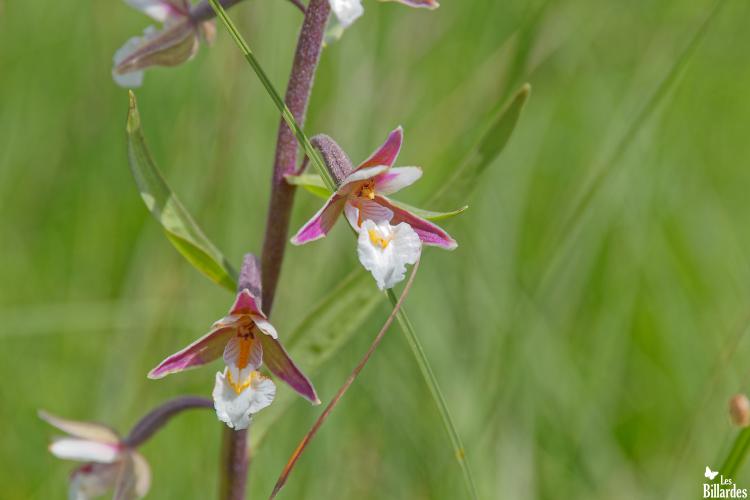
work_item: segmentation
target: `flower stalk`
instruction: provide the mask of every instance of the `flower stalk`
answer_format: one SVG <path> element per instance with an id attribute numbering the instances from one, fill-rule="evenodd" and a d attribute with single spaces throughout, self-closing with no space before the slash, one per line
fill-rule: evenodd
<path id="1" fill-rule="evenodd" d="M 202 408 L 213 409 L 213 402 L 209 399 L 201 397 L 191 396 L 185 396 L 169 400 L 153 410 L 142 418 L 132 429 L 128 435 L 123 439 L 123 443 L 130 447 L 134 448 L 145 442 L 173 417 L 185 410 Z"/>
<path id="2" fill-rule="evenodd" d="M 286 101 L 282 101 L 266 74 L 218 0 L 209 0 L 210 5 L 229 32 L 281 112 L 282 120 L 279 127 L 266 229 L 261 257 L 262 279 L 262 302 L 267 313 L 271 311 L 283 259 L 295 191 L 294 187 L 287 184 L 284 176 L 296 171 L 298 143 L 302 144 L 307 155 L 318 169 L 323 179 L 332 189 L 334 184 L 318 155 L 298 124 L 304 121 L 313 81 L 322 48 L 326 25 L 330 12 L 328 0 L 311 0 L 305 12 L 286 94 Z M 247 430 L 235 431 L 225 429 L 223 470 L 220 497 L 229 500 L 241 500 L 245 495 L 248 462 Z"/>

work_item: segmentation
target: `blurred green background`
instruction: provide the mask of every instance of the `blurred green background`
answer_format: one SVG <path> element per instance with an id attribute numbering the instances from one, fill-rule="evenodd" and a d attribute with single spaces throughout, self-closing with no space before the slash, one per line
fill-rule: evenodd
<path id="1" fill-rule="evenodd" d="M 727 419 L 727 398 L 748 387 L 750 302 L 750 139 L 749 4 L 729 0 L 696 37 L 716 4 L 713 0 L 549 1 L 446 0 L 435 13 L 365 0 L 366 15 L 324 53 L 305 130 L 332 134 L 356 161 L 368 155 L 398 123 L 405 127 L 406 140 L 399 164 L 423 166 L 425 179 L 401 195 L 416 204 L 440 186 L 479 133 L 489 110 L 528 80 L 534 89 L 512 141 L 469 200 L 470 211 L 443 224 L 461 244 L 454 253 L 428 249 L 407 306 L 456 419 L 482 498 L 699 498 L 706 464 L 715 470 L 735 433 Z M 144 374 L 165 356 L 200 335 L 229 307 L 232 297 L 196 273 L 169 244 L 140 201 L 127 165 L 124 127 L 128 96 L 110 78 L 112 52 L 150 22 L 120 1 L 32 2 L 0 0 L 0 342 L 1 498 L 64 498 L 71 464 L 54 459 L 45 449 L 55 431 L 35 417 L 38 407 L 69 418 L 106 421 L 124 433 L 143 414 L 164 399 L 184 393 L 209 395 L 216 366 L 152 382 Z M 222 28 L 216 44 L 180 68 L 150 70 L 138 95 L 146 134 L 155 157 L 175 191 L 226 255 L 238 263 L 243 252 L 260 250 L 278 113 Z M 437 412 L 400 331 L 395 327 L 302 459 L 280 498 L 462 499 L 464 487 Z M 142 449 L 155 473 L 150 498 L 202 499 L 215 497 L 221 427 L 210 412 L 196 411 L 178 417 Z M 357 265 L 351 234 L 340 224 L 328 240 L 288 251 L 273 318 L 283 340 L 331 287 Z M 285 87 L 301 14 L 282 0 L 250 0 L 230 11 L 278 87 Z M 249 498 L 266 498 L 291 451 L 321 410 L 298 400 L 253 454 Z M 311 374 L 324 403 L 334 394 L 389 312 L 384 300 L 354 338 L 322 369 Z M 317 209 L 320 201 L 300 191 L 293 218 L 295 229 Z M 735 477 L 740 487 L 750 487 L 750 469 Z"/>

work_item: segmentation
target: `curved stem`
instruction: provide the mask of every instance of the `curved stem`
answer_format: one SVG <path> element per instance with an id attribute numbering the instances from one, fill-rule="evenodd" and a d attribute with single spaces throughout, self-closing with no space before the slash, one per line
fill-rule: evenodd
<path id="1" fill-rule="evenodd" d="M 208 409 L 213 409 L 213 403 L 210 399 L 192 396 L 184 396 L 168 401 L 156 408 L 146 415 L 134 426 L 130 432 L 123 440 L 123 444 L 132 447 L 137 447 L 146 441 L 174 416 L 179 413 L 186 410 L 203 408 Z"/>
<path id="2" fill-rule="evenodd" d="M 347 391 L 364 367 L 380 343 L 399 311 L 412 286 L 419 264 L 418 260 L 412 269 L 411 275 L 392 311 L 365 354 L 312 427 L 299 444 L 288 461 L 277 481 L 269 500 L 273 500 L 281 489 L 285 484 L 289 475 L 309 443 L 315 435 L 339 401 Z"/>

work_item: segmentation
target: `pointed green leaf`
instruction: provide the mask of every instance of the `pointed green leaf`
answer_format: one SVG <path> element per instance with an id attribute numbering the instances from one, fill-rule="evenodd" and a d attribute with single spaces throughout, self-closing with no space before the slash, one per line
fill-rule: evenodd
<path id="1" fill-rule="evenodd" d="M 167 238 L 184 257 L 197 269 L 213 281 L 232 291 L 236 288 L 236 274 L 222 254 L 206 236 L 167 184 L 157 167 L 146 144 L 142 131 L 135 95 L 131 91 L 127 127 L 129 164 L 142 198 L 148 209 L 165 231 Z"/>
<path id="2" fill-rule="evenodd" d="M 424 219 L 435 221 L 451 218 L 462 213 L 469 208 L 467 204 L 457 209 L 447 212 L 440 212 L 427 210 L 415 207 L 399 201 L 389 198 L 392 204 L 398 207 L 408 211 Z"/>
<path id="3" fill-rule="evenodd" d="M 531 91 L 531 86 L 527 82 L 519 90 L 508 104 L 499 110 L 491 121 L 486 131 L 481 137 L 475 146 L 449 179 L 443 183 L 443 188 L 430 199 L 430 204 L 438 203 L 458 204 L 463 202 L 474 189 L 480 176 L 493 162 L 506 147 L 520 117 L 522 111 Z"/>
<path id="4" fill-rule="evenodd" d="M 327 187 L 321 177 L 317 174 L 305 174 L 297 175 L 289 174 L 284 176 L 288 184 L 302 187 L 314 195 L 326 200 L 331 196 L 331 192 Z"/>

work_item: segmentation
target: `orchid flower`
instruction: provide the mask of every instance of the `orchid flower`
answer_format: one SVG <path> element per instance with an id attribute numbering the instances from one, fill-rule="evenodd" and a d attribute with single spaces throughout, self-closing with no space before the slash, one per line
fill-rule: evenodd
<path id="1" fill-rule="evenodd" d="M 190 60 L 197 52 L 201 37 L 210 44 L 215 37 L 215 26 L 212 21 L 196 22 L 190 16 L 191 5 L 189 0 L 124 0 L 130 5 L 163 24 L 163 28 L 158 30 L 152 26 L 147 27 L 143 35 L 131 38 L 120 49 L 115 52 L 114 59 L 113 77 L 116 83 L 124 87 L 139 87 L 143 80 L 143 70 L 153 66 L 175 66 Z"/>
<path id="2" fill-rule="evenodd" d="M 347 27 L 351 24 L 364 13 L 364 9 L 362 5 L 362 0 L 329 0 L 331 9 L 343 27 Z M 405 5 L 413 7 L 422 8 L 435 9 L 439 7 L 438 0 L 390 0 L 396 1 Z"/>
<path id="3" fill-rule="evenodd" d="M 247 388 L 258 382 L 256 371 L 263 362 L 270 371 L 288 384 L 298 393 L 315 404 L 320 403 L 312 385 L 291 359 L 279 341 L 277 332 L 260 308 L 256 297 L 247 289 L 243 289 L 238 295 L 227 316 L 215 322 L 210 332 L 182 350 L 168 357 L 148 374 L 149 378 L 158 379 L 170 374 L 201 366 L 222 356 L 227 367 L 225 381 L 239 395 Z"/>
<path id="4" fill-rule="evenodd" d="M 218 418 L 232 429 L 244 429 L 248 427 L 253 415 L 272 403 L 276 392 L 276 386 L 269 378 L 262 375 L 257 371 L 250 372 L 246 386 L 239 391 L 232 382 L 229 373 L 229 367 L 223 372 L 217 372 L 213 395 L 214 403 Z"/>
<path id="5" fill-rule="evenodd" d="M 358 255 L 361 263 L 374 277 L 378 286 L 382 290 L 391 288 L 404 279 L 406 271 L 406 264 L 415 264 L 421 254 L 421 241 L 415 231 L 407 224 L 402 222 L 396 226 L 392 226 L 387 222 L 376 223 L 368 219 L 362 225 L 358 238 Z"/>
<path id="6" fill-rule="evenodd" d="M 340 182 L 335 193 L 329 198 L 321 209 L 298 232 L 290 241 L 297 246 L 325 237 L 343 212 L 353 228 L 358 232 L 364 221 L 369 219 L 377 224 L 384 221 L 396 226 L 403 222 L 409 225 L 425 245 L 437 246 L 449 250 L 455 249 L 458 245 L 453 238 L 438 226 L 393 203 L 386 196 L 412 184 L 422 176 L 422 170 L 418 167 L 392 167 L 400 151 L 403 139 L 403 128 L 399 127 L 392 131 L 384 144 Z"/>
<path id="7" fill-rule="evenodd" d="M 100 496 L 114 489 L 114 499 L 144 498 L 150 487 L 151 475 L 148 463 L 137 451 L 125 445 L 115 431 L 106 426 L 96 423 L 66 420 L 41 411 L 40 417 L 53 426 L 67 433 L 68 437 L 56 438 L 50 446 L 50 452 L 59 458 L 85 462 L 70 475 L 69 498 L 73 500 L 84 500 Z"/>

